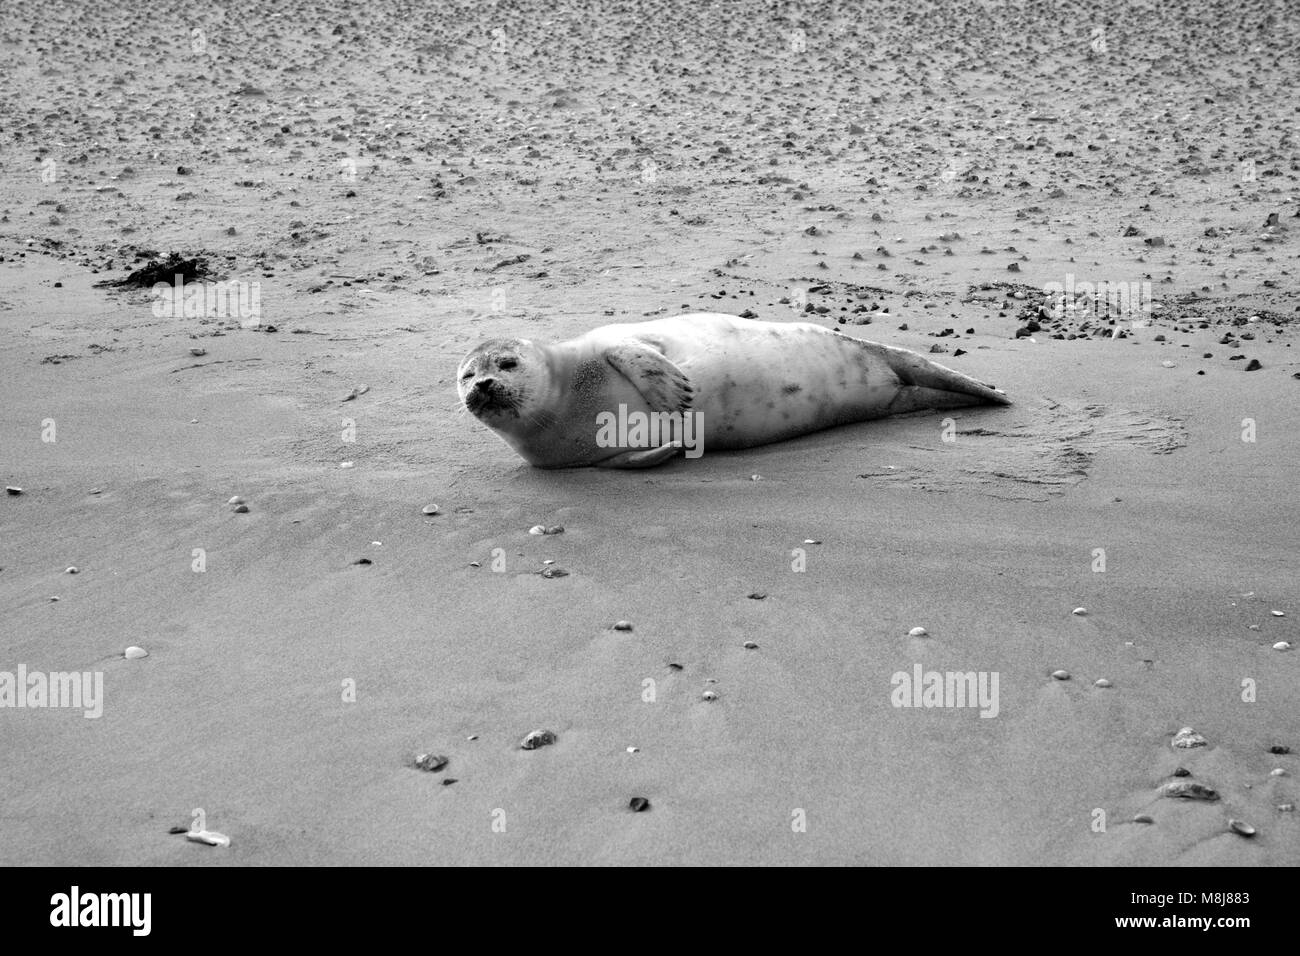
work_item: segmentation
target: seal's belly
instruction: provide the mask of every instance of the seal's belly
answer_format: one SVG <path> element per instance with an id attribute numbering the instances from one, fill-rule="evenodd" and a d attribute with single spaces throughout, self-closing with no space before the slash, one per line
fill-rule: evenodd
<path id="1" fill-rule="evenodd" d="M 696 427 L 702 430 L 705 449 L 743 448 L 774 442 L 830 427 L 885 416 L 901 388 L 899 378 L 888 365 L 853 340 L 816 325 L 748 322 L 728 329 L 723 322 L 701 322 L 700 336 L 681 336 L 679 341 L 665 343 L 666 353 L 690 378 L 696 390 L 694 409 L 703 417 Z"/>

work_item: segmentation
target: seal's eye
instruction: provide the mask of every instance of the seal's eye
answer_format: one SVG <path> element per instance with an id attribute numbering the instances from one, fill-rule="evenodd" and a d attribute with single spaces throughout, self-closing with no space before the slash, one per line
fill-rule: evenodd
<path id="1" fill-rule="evenodd" d="M 514 369 L 517 365 L 517 359 L 513 358 L 504 358 L 499 360 L 497 364 L 499 369 L 504 370 Z"/>
<path id="2" fill-rule="evenodd" d="M 461 380 L 464 381 L 472 378 L 474 374 L 472 370 L 466 370 L 460 377 Z"/>

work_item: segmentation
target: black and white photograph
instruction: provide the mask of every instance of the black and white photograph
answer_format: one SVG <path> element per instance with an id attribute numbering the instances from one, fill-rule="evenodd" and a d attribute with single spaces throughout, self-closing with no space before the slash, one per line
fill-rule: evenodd
<path id="1" fill-rule="evenodd" d="M 85 928 L 116 917 L 76 875 L 78 868 L 456 867 L 1185 868 L 1201 877 L 1094 913 L 1102 922 L 1205 906 L 1234 926 L 1231 869 L 1297 866 L 1300 729 L 1300 298 L 1300 6 L 1289 0 L 718 0 L 0 0 L 0 866 L 68 868 L 61 894 L 35 921 Z"/>

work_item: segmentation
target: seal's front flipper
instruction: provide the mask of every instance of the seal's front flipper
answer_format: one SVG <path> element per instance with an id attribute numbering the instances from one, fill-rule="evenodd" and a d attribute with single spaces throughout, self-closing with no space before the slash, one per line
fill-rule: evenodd
<path id="1" fill-rule="evenodd" d="M 651 449 L 637 450 L 623 452 L 597 463 L 597 467 L 630 469 L 652 467 L 660 464 L 675 456 L 679 452 L 683 450 L 683 443 L 674 441 Z"/>
<path id="2" fill-rule="evenodd" d="M 604 354 L 608 363 L 632 383 L 653 411 L 685 413 L 691 406 L 694 396 L 694 388 L 690 380 L 681 369 L 650 344 L 636 340 L 607 349 Z"/>

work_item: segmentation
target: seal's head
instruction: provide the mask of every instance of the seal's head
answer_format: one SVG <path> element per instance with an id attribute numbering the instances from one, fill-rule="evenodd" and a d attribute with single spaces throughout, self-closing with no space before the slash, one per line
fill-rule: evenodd
<path id="1" fill-rule="evenodd" d="M 520 427 L 520 420 L 526 419 L 528 407 L 547 396 L 549 379 L 549 366 L 545 352 L 532 342 L 522 339 L 499 339 L 484 342 L 467 355 L 458 368 L 458 394 L 467 409 L 489 427 L 508 432 Z"/>

